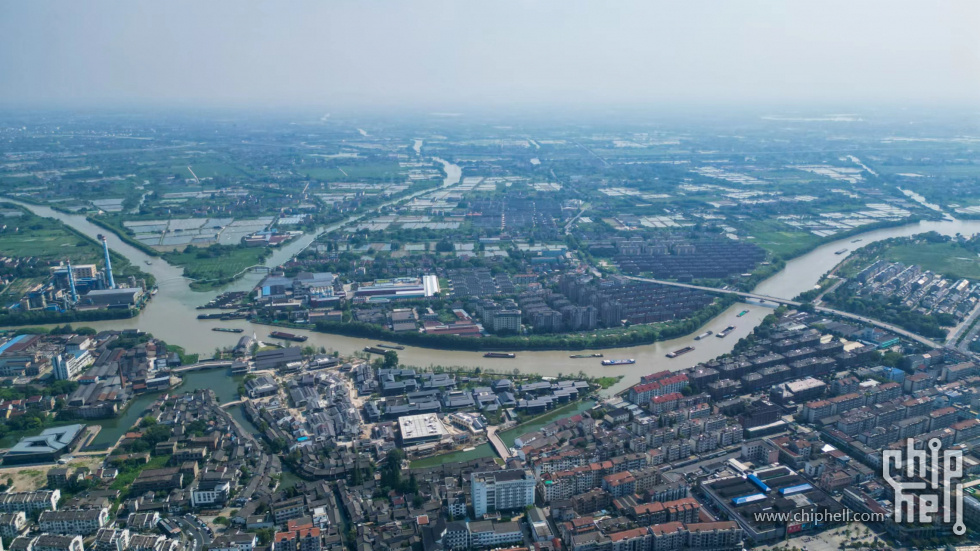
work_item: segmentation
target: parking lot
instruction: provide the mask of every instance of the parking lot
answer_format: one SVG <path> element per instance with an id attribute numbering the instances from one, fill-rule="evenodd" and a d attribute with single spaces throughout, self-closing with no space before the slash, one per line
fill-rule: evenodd
<path id="1" fill-rule="evenodd" d="M 843 542 L 852 545 L 863 541 L 869 549 L 875 542 L 875 532 L 871 530 L 863 523 L 852 523 L 846 526 L 839 527 L 815 534 L 806 534 L 801 536 L 758 548 L 767 550 L 798 549 L 808 551 L 839 551 Z"/>

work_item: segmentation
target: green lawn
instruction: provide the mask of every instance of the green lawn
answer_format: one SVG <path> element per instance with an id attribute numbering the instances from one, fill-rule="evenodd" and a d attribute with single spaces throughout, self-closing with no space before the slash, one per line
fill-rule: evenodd
<path id="1" fill-rule="evenodd" d="M 886 259 L 907 264 L 916 264 L 921 266 L 925 269 L 951 277 L 980 280 L 980 258 L 970 251 L 954 243 L 930 243 L 925 242 L 899 245 L 887 248 L 882 255 Z"/>
<path id="2" fill-rule="evenodd" d="M 755 244 L 765 249 L 771 253 L 786 258 L 796 256 L 799 252 L 813 246 L 820 241 L 820 237 L 808 232 L 803 232 L 774 220 L 766 220 L 762 221 L 752 221 L 744 224 L 749 235 L 755 238 L 746 241 Z"/>
<path id="3" fill-rule="evenodd" d="M 261 264 L 268 255 L 268 249 L 258 247 L 250 248 L 234 246 L 215 246 L 207 248 L 188 248 L 183 252 L 175 252 L 167 253 L 162 257 L 169 263 L 183 267 L 185 276 L 195 279 L 205 280 L 227 278 L 236 274 L 250 266 Z"/>

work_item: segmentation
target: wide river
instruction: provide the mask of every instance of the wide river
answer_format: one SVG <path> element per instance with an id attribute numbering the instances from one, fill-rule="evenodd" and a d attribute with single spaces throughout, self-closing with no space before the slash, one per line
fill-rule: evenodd
<path id="1" fill-rule="evenodd" d="M 772 306 L 740 303 L 733 306 L 702 328 L 687 336 L 648 345 L 602 350 L 606 358 L 635 358 L 636 365 L 603 368 L 598 359 L 570 359 L 568 351 L 518 351 L 516 359 L 485 359 L 480 352 L 437 350 L 408 346 L 398 352 L 400 360 L 406 364 L 423 367 L 434 365 L 476 367 L 506 373 L 516 370 L 550 376 L 583 372 L 590 376 L 617 375 L 626 376 L 609 392 L 617 392 L 636 382 L 641 375 L 664 369 L 678 370 L 729 352 L 737 341 L 751 332 L 770 311 Z M 110 247 L 156 278 L 160 290 L 138 316 L 132 319 L 84 323 L 97 329 L 139 328 L 170 343 L 182 346 L 188 351 L 210 356 L 216 347 L 234 346 L 242 334 L 214 332 L 213 327 L 238 327 L 263 339 L 272 328 L 242 320 L 228 321 L 198 320 L 196 306 L 206 303 L 221 291 L 251 289 L 261 280 L 262 274 L 251 273 L 220 290 L 205 292 L 192 292 L 180 268 L 171 266 L 159 258 L 151 257 L 77 215 L 66 215 L 41 206 L 19 203 L 39 215 L 56 218 L 91 237 L 106 232 Z M 819 278 L 857 248 L 882 239 L 934 231 L 947 235 L 980 233 L 980 222 L 948 219 L 877 230 L 829 243 L 787 263 L 783 270 L 761 283 L 754 289 L 755 293 L 783 298 L 791 298 L 815 286 Z M 309 339 L 305 344 L 330 349 L 349 354 L 374 344 L 376 340 L 339 336 L 290 328 L 290 332 L 307 335 Z M 274 252 L 266 264 L 270 266 L 280 265 L 311 244 L 317 235 L 310 233 Z M 710 337 L 697 342 L 693 337 L 709 328 L 716 332 L 730 324 L 737 327 L 726 339 Z M 444 164 L 447 175 L 443 187 L 459 183 L 461 173 L 458 166 L 439 160 Z M 665 358 L 666 353 L 685 346 L 694 346 L 695 350 L 676 359 Z M 834 254 L 843 247 L 849 249 L 846 254 Z M 749 310 L 743 317 L 736 317 L 743 310 Z M 230 379 L 227 383 L 232 390 L 236 387 Z M 340 225 L 336 224 L 320 231 L 327 231 Z"/>

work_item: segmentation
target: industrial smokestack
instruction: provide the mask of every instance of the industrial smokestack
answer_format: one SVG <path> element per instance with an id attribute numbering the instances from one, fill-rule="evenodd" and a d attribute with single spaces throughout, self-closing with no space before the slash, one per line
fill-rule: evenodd
<path id="1" fill-rule="evenodd" d="M 98 238 L 102 243 L 104 250 L 105 269 L 106 275 L 106 281 L 109 289 L 114 289 L 115 287 L 111 264 L 110 255 L 105 235 L 99 233 Z"/>
<path id="2" fill-rule="evenodd" d="M 70 260 L 67 260 L 68 279 L 71 298 L 72 302 L 75 303 L 78 301 L 78 296 L 75 285 L 75 281 L 72 266 L 71 268 Z"/>

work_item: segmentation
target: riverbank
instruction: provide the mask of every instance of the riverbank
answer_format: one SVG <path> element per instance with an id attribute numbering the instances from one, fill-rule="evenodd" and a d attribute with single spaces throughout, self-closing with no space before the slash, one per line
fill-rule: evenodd
<path id="1" fill-rule="evenodd" d="M 564 351 L 603 350 L 647 345 L 687 335 L 715 319 L 728 308 L 741 300 L 736 294 L 721 297 L 689 318 L 658 324 L 634 325 L 622 328 L 600 329 L 591 334 L 551 334 L 524 336 L 490 336 L 479 338 L 462 337 L 451 335 L 433 335 L 409 331 L 395 332 L 378 325 L 356 322 L 317 322 L 312 328 L 308 325 L 256 320 L 251 320 L 252 324 L 316 331 L 322 333 L 385 341 L 437 350 L 461 350 L 477 352 L 496 351 L 541 351 L 560 350 Z"/>
<path id="2" fill-rule="evenodd" d="M 137 309 L 107 309 L 85 310 L 71 310 L 64 312 L 55 312 L 47 310 L 33 310 L 24 312 L 0 314 L 0 326 L 9 327 L 17 327 L 85 322 L 128 319 L 136 317 L 140 312 L 146 301 L 142 301 Z"/>
<path id="3" fill-rule="evenodd" d="M 85 216 L 87 221 L 112 233 L 122 241 L 148 255 L 155 257 L 160 257 L 161 253 L 149 246 L 129 236 L 124 229 L 110 223 L 94 216 Z"/>

